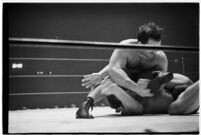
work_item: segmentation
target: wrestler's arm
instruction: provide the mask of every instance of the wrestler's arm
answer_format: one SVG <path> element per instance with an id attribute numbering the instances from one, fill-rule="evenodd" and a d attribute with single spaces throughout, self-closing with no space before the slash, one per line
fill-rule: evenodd
<path id="1" fill-rule="evenodd" d="M 108 77 L 109 64 L 108 65 L 103 68 L 103 69 L 98 72 L 100 75 L 101 79 L 104 79 L 107 75 Z"/>
<path id="2" fill-rule="evenodd" d="M 108 77 L 109 64 L 108 65 L 103 68 L 103 69 L 98 72 L 103 80 L 107 75 Z M 128 44 L 137 43 L 137 39 L 128 39 L 121 41 L 120 44 Z"/>
<path id="3" fill-rule="evenodd" d="M 88 75 L 84 75 L 84 79 L 82 79 L 82 86 L 87 87 L 85 88 L 93 87 L 99 84 L 100 84 L 101 81 L 107 76 L 108 76 L 109 65 L 110 64 L 106 65 L 103 69 L 96 73 L 93 73 Z M 128 44 L 137 43 L 136 41 L 138 40 L 134 39 L 126 39 L 128 40 L 124 40 L 119 43 L 122 44 Z"/>
<path id="4" fill-rule="evenodd" d="M 152 96 L 152 95 L 149 90 L 141 88 L 142 87 L 137 86 L 137 84 L 129 78 L 129 77 L 123 69 L 126 65 L 127 61 L 127 58 L 125 54 L 124 50 L 116 49 L 113 53 L 110 59 L 109 66 L 109 70 L 108 72 L 110 77 L 114 82 L 120 86 L 121 86 L 127 89 L 132 91 L 141 96 Z"/>
<path id="5" fill-rule="evenodd" d="M 112 79 L 114 81 L 119 85 L 128 89 L 134 89 L 132 88 L 138 85 L 130 79 L 128 75 L 127 75 L 123 69 L 124 68 L 125 68 L 127 62 L 127 58 L 124 53 L 126 53 L 122 50 L 118 49 L 116 49 L 113 53 L 110 59 L 109 64 L 109 75 Z"/>
<path id="6" fill-rule="evenodd" d="M 93 88 L 101 83 L 102 80 L 107 76 L 108 76 L 108 73 L 109 65 L 106 66 L 101 70 L 97 73 L 93 73 L 88 75 L 84 75 L 84 78 L 82 80 L 82 86 L 86 87 L 87 88 L 91 88 L 89 87 Z"/>

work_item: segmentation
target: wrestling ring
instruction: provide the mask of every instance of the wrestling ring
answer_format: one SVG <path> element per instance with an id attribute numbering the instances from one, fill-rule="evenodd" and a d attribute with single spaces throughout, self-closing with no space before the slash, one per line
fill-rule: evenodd
<path id="1" fill-rule="evenodd" d="M 199 80 L 199 48 L 182 46 L 170 45 L 155 46 L 151 45 L 133 45 L 103 42 L 81 41 L 50 39 L 18 38 L 9 38 L 9 90 L 8 94 L 9 104 L 9 121 L 8 132 L 11 133 L 95 133 L 117 133 L 188 133 L 199 133 L 199 110 L 196 114 L 179 116 L 173 116 L 166 114 L 134 116 L 122 116 L 113 109 L 109 107 L 106 102 L 102 100 L 96 104 L 92 113 L 96 119 L 75 119 L 75 113 L 80 103 L 86 96 L 89 90 L 81 86 L 81 80 L 85 74 L 89 74 L 101 70 L 108 62 L 111 54 L 114 48 L 120 48 L 162 50 L 164 50 L 167 55 L 169 62 L 169 71 L 183 74 L 191 78 L 194 82 Z M 185 63 L 192 63 L 190 65 Z"/>

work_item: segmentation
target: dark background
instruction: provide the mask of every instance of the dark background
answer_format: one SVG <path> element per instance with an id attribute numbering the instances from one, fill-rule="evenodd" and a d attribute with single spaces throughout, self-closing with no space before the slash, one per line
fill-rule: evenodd
<path id="1" fill-rule="evenodd" d="M 199 42 L 199 7 L 198 3 L 190 4 L 169 4 L 165 3 L 159 4 L 138 4 L 131 4 L 16 4 L 10 5 L 9 10 L 9 36 L 12 37 L 51 38 L 55 39 L 56 38 L 62 39 L 81 40 L 98 41 L 117 42 L 129 38 L 134 38 L 139 26 L 145 23 L 154 22 L 165 29 L 164 33 L 164 37 L 163 44 L 177 45 L 186 46 L 198 46 Z"/>
<path id="2" fill-rule="evenodd" d="M 164 28 L 163 44 L 167 45 L 199 47 L 199 3 L 182 3 L 178 4 L 164 3 L 151 3 L 143 4 L 141 3 L 101 4 L 8 4 L 8 9 L 9 37 L 18 37 L 54 39 L 77 40 L 98 41 L 115 42 L 119 42 L 125 39 L 136 38 L 136 34 L 138 27 L 145 23 L 154 22 Z M 60 107 L 76 105 L 77 107 L 87 94 L 74 94 L 30 95 L 11 95 L 18 93 L 62 92 L 86 92 L 89 91 L 79 85 L 82 77 L 30 77 L 29 75 L 37 75 L 37 71 L 42 71 L 47 76 L 51 70 L 53 75 L 83 75 L 98 71 L 105 66 L 113 50 L 86 49 L 72 49 L 44 48 L 14 47 L 10 46 L 9 49 L 9 83 L 9 94 L 9 109 L 21 109 L 22 107 L 31 108 L 42 108 L 59 106 Z M 197 81 L 199 77 L 198 73 L 199 69 L 199 57 L 198 53 L 190 53 L 179 52 L 175 53 L 166 52 L 169 62 L 169 71 L 174 72 L 183 73 L 190 77 L 193 81 Z M 104 59 L 107 61 L 81 61 L 41 60 L 31 60 L 15 59 L 18 58 L 50 58 L 99 59 Z M 23 69 L 12 69 L 12 63 L 23 63 Z M 182 67 L 182 57 L 184 58 L 183 65 L 185 68 L 185 72 Z M 28 75 L 25 77 L 17 77 L 17 75 Z"/>

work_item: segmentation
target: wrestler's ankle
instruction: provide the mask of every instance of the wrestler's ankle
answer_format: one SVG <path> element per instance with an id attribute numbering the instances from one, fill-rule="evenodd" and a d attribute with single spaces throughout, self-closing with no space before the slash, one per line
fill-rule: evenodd
<path id="1" fill-rule="evenodd" d="M 90 96 L 87 96 L 85 100 L 89 101 L 92 105 L 94 102 L 94 98 Z"/>
<path id="2" fill-rule="evenodd" d="M 88 111 L 90 107 L 93 108 L 94 104 L 94 99 L 91 97 L 86 97 L 84 101 L 82 103 L 80 107 L 80 110 L 82 108 L 86 110 L 87 109 Z"/>
<path id="3" fill-rule="evenodd" d="M 94 103 L 94 98 L 89 96 L 88 96 L 85 101 L 87 101 L 89 104 L 89 109 L 91 106 L 91 109 L 93 109 Z"/>

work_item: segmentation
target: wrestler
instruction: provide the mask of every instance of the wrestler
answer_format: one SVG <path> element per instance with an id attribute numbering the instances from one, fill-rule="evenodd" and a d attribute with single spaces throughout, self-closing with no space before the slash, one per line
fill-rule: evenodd
<path id="1" fill-rule="evenodd" d="M 168 62 L 165 53 L 161 51 L 141 50 L 127 49 L 115 49 L 110 59 L 109 64 L 98 73 L 94 73 L 90 75 L 86 75 L 83 81 L 82 85 L 87 88 L 92 88 L 85 101 L 81 105 L 76 113 L 76 118 L 93 118 L 93 116 L 89 114 L 89 108 L 93 106 L 94 102 L 96 102 L 105 97 L 106 97 L 111 104 L 110 105 L 118 111 L 120 110 L 122 115 L 137 115 L 147 113 L 167 113 L 169 105 L 176 106 L 176 103 L 172 105 L 173 101 L 173 97 L 171 93 L 169 93 L 163 88 L 165 84 L 169 82 L 168 89 L 171 85 L 170 80 L 175 80 L 171 78 L 173 78 L 173 74 L 169 73 L 166 73 L 167 71 Z M 161 45 L 161 39 L 162 29 L 153 23 L 149 23 L 144 25 L 140 27 L 137 36 L 138 44 L 144 44 Z M 145 78 L 151 80 L 155 80 L 149 84 L 157 84 L 155 85 L 147 85 L 151 87 L 142 87 L 136 83 L 141 78 Z M 133 40 L 131 38 L 130 40 L 126 40 L 120 43 L 126 44 L 130 44 L 137 42 Z M 152 71 L 162 71 L 167 74 L 160 75 L 160 73 L 155 73 Z"/>
<path id="2" fill-rule="evenodd" d="M 142 97 L 148 97 L 154 95 L 149 90 L 139 87 L 136 83 L 139 78 L 140 74 L 144 73 L 144 75 L 150 76 L 151 72 L 156 70 L 163 71 L 167 71 L 168 62 L 165 53 L 162 51 L 140 50 L 128 49 L 115 49 L 110 59 L 109 64 L 98 73 L 95 73 L 90 75 L 86 75 L 83 80 L 83 84 L 81 84 L 87 88 L 92 88 L 88 95 L 86 99 L 81 105 L 79 109 L 76 113 L 76 118 L 93 118 L 93 116 L 89 115 L 89 108 L 93 106 L 93 104 L 106 96 L 106 91 L 112 86 L 119 88 L 115 91 L 118 91 L 118 89 L 123 92 L 126 97 L 124 97 L 121 99 L 129 99 L 128 104 L 126 100 L 126 104 L 133 107 L 134 109 L 131 109 L 137 112 L 135 113 L 141 113 L 142 109 L 142 105 L 140 104 L 128 94 L 124 91 L 122 91 L 122 87 L 133 91 L 137 94 Z M 137 43 L 134 39 L 125 40 L 120 43 L 125 44 L 130 44 L 134 43 L 143 44 L 147 44 L 160 45 L 161 43 L 162 28 L 159 27 L 153 23 L 149 23 L 144 25 L 139 28 L 137 35 Z"/>

